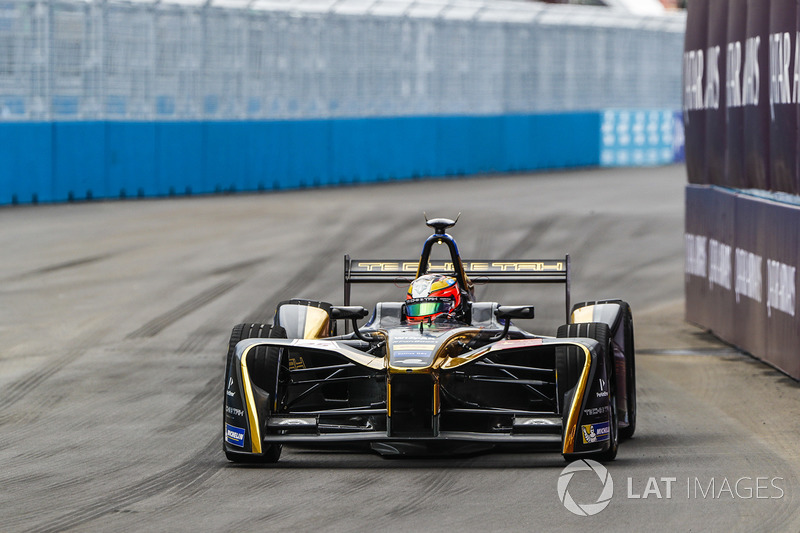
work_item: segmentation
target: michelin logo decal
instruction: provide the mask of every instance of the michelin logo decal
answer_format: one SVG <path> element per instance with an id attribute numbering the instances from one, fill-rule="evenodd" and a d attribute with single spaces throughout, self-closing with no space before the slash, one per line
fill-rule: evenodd
<path id="1" fill-rule="evenodd" d="M 244 442 L 245 430 L 241 428 L 236 427 L 229 424 L 226 424 L 225 440 L 232 445 L 240 447 L 244 447 Z"/>
<path id="2" fill-rule="evenodd" d="M 583 425 L 581 426 L 583 439 L 583 443 L 586 444 L 600 442 L 608 440 L 610 438 L 609 429 L 609 422 L 604 422 L 602 423 Z"/>

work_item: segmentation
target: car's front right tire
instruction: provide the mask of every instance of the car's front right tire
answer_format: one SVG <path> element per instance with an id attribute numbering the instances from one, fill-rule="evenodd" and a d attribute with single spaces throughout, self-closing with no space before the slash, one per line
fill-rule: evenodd
<path id="1" fill-rule="evenodd" d="M 584 337 L 596 340 L 602 348 L 602 355 L 607 373 L 614 373 L 613 349 L 608 325 L 600 322 L 588 322 L 590 323 L 567 324 L 560 326 L 557 331 L 557 338 Z M 610 410 L 609 423 L 609 435 L 610 447 L 604 451 L 579 454 L 562 454 L 565 460 L 569 462 L 582 458 L 588 458 L 603 462 L 609 462 L 614 460 L 617 454 L 620 435 L 619 431 L 616 404 L 615 380 L 608 374 L 605 379 L 609 384 L 609 393 L 608 398 Z"/>

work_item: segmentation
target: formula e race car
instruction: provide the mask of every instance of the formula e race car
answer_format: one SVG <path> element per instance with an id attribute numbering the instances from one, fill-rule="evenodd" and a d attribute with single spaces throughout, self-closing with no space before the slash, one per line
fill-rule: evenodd
<path id="1" fill-rule="evenodd" d="M 224 453 L 233 462 L 276 462 L 284 445 L 339 446 L 362 445 L 384 455 L 455 453 L 470 453 L 498 446 L 529 450 L 558 450 L 568 461 L 582 456 L 608 462 L 616 457 L 619 441 L 633 435 L 636 423 L 636 402 L 633 321 L 629 305 L 621 300 L 605 300 L 569 305 L 569 256 L 555 260 L 462 261 L 454 239 L 445 231 L 456 223 L 439 217 L 426 222 L 435 232 L 425 241 L 419 261 L 344 259 L 344 306 L 298 298 L 278 303 L 272 324 L 239 324 L 233 328 L 227 356 L 224 398 Z M 558 328 L 556 337 L 533 335 L 513 325 L 511 320 L 534 318 L 533 305 L 510 306 L 474 301 L 474 278 L 490 283 L 564 283 L 568 323 Z M 369 314 L 365 307 L 348 305 L 352 283 L 394 282 L 405 277 L 411 282 L 405 301 L 377 303 L 368 322 L 359 328 L 356 322 Z M 446 244 L 451 260 L 431 260 L 433 244 Z"/>

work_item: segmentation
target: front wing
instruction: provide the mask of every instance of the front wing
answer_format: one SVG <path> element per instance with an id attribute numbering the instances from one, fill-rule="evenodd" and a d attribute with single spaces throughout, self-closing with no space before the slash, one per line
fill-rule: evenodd
<path id="1" fill-rule="evenodd" d="M 608 388 L 610 369 L 599 343 L 589 338 L 504 340 L 454 358 L 447 358 L 423 372 L 407 372 L 387 367 L 386 361 L 339 341 L 283 339 L 249 339 L 239 342 L 226 374 L 224 447 L 231 452 L 259 455 L 271 444 L 313 443 L 474 442 L 493 444 L 519 444 L 560 450 L 564 454 L 596 453 L 610 447 L 611 399 Z M 278 350 L 278 372 L 272 372 L 276 379 L 264 381 L 261 357 L 269 350 Z"/>

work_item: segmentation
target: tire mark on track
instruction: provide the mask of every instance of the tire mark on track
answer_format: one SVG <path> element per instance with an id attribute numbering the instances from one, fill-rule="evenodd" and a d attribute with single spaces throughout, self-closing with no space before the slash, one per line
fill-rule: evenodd
<path id="1" fill-rule="evenodd" d="M 564 244 L 570 247 L 564 251 L 574 256 L 581 254 L 586 255 L 592 252 L 597 248 L 604 245 L 608 240 L 608 235 L 616 235 L 617 228 L 621 226 L 624 228 L 627 222 L 626 218 L 600 214 L 596 214 L 574 219 L 573 222 L 575 227 L 571 233 L 575 235 L 576 240 Z"/>
<path id="2" fill-rule="evenodd" d="M 615 297 L 625 292 L 625 281 L 638 274 L 646 271 L 650 268 L 655 266 L 662 265 L 674 257 L 668 253 L 640 262 L 630 262 L 618 267 L 610 268 L 603 272 L 592 275 L 592 281 L 605 287 L 602 292 L 606 295 L 597 294 L 596 298 L 603 297 Z M 573 303 L 577 303 L 576 299 Z"/>
<path id="3" fill-rule="evenodd" d="M 357 478 L 345 478 L 325 482 L 325 490 L 315 494 L 315 504 L 325 508 L 338 500 L 341 494 L 347 494 L 349 498 L 354 494 L 373 489 L 385 481 L 385 471 L 374 472 L 371 467 L 369 470 L 360 470 Z M 286 502 L 276 498 L 264 501 L 263 508 L 265 512 L 261 516 L 251 519 L 244 519 L 230 524 L 230 531 L 249 530 L 260 524 L 267 525 L 266 530 L 275 529 L 274 523 L 284 523 L 300 516 L 307 515 L 307 502 L 296 499 Z M 274 476 L 263 478 L 254 489 L 266 493 L 271 489 L 291 484 L 279 472 L 274 472 Z M 293 466 L 302 470 L 321 468 L 326 467 L 318 465 L 301 464 Z M 364 496 L 364 501 L 376 502 L 374 493 L 366 492 Z M 308 525 L 304 524 L 294 529 L 310 529 Z M 382 517 L 381 513 L 374 518 L 379 521 Z M 281 468 L 281 462 L 274 467 Z"/>
<path id="4" fill-rule="evenodd" d="M 158 431 L 170 433 L 186 427 L 187 425 L 205 420 L 216 409 L 220 407 L 217 401 L 216 393 L 223 390 L 224 364 L 226 353 L 229 330 L 218 328 L 218 324 L 214 322 L 201 327 L 188 337 L 177 349 L 175 353 L 182 354 L 200 351 L 213 344 L 217 344 L 214 348 L 220 355 L 220 361 L 219 365 L 220 373 L 207 381 L 199 391 L 175 413 L 170 422 L 162 426 Z"/>
<path id="5" fill-rule="evenodd" d="M 153 337 L 174 323 L 198 309 L 208 304 L 231 290 L 242 282 L 242 280 L 229 280 L 218 284 L 208 289 L 188 300 L 171 310 L 148 322 L 133 332 L 126 336 L 127 339 L 146 337 Z"/>
<path id="6" fill-rule="evenodd" d="M 329 264 L 334 260 L 334 256 L 340 253 L 344 256 L 343 247 L 344 243 L 351 237 L 352 232 L 349 228 L 345 228 L 330 240 L 327 247 L 307 261 L 304 267 L 284 285 L 276 290 L 254 310 L 240 322 L 265 323 L 270 322 L 278 302 L 286 298 L 297 297 L 297 292 L 317 277 L 322 267 Z"/>
<path id="7" fill-rule="evenodd" d="M 215 342 L 219 341 L 219 346 L 214 346 L 224 352 L 226 348 L 222 342 L 224 336 L 230 332 L 226 329 L 218 328 L 219 324 L 215 323 L 201 328 L 197 330 L 191 335 L 185 339 L 183 343 L 176 349 L 176 353 L 180 354 L 191 353 L 201 351 L 211 344 Z"/>
<path id="8" fill-rule="evenodd" d="M 208 380 L 204 386 L 185 404 L 174 414 L 169 422 L 158 429 L 159 432 L 172 433 L 185 430 L 189 426 L 195 423 L 203 422 L 223 403 L 221 400 L 223 395 L 224 387 L 224 374 L 219 374 Z"/>
<path id="9" fill-rule="evenodd" d="M 452 469 L 427 472 L 419 477 L 422 485 L 421 490 L 416 490 L 414 495 L 409 499 L 389 510 L 387 514 L 394 518 L 401 518 L 414 515 L 423 507 L 429 503 L 436 504 L 437 498 L 435 498 L 445 490 L 449 496 L 455 495 L 470 491 L 466 488 L 454 489 L 453 485 L 456 480 L 456 471 Z"/>
<path id="10" fill-rule="evenodd" d="M 246 260 L 212 270 L 208 275 L 219 275 L 230 274 L 249 269 L 250 268 L 264 263 L 270 258 L 266 257 L 259 257 L 252 259 Z"/>
<path id="11" fill-rule="evenodd" d="M 554 225 L 554 219 L 546 219 L 535 222 L 522 238 L 504 251 L 498 259 L 521 259 L 520 255 L 525 253 L 536 245 L 541 239 L 544 234 Z"/>
<path id="12" fill-rule="evenodd" d="M 116 254 L 109 253 L 107 254 L 95 255 L 72 260 L 37 269 L 17 275 L 6 279 L 23 279 L 69 269 L 80 267 L 107 259 Z"/>
<path id="13" fill-rule="evenodd" d="M 476 241 L 474 250 L 463 259 L 467 260 L 471 257 L 480 258 L 488 257 L 491 252 L 492 243 L 494 240 L 494 233 L 492 232 L 486 231 L 481 228 Z"/>
<path id="14" fill-rule="evenodd" d="M 35 482 L 51 479 L 53 475 L 52 473 L 31 473 L 28 472 L 24 473 L 6 477 L 0 478 L 4 487 L 11 487 L 17 484 L 31 484 Z"/>
<path id="15" fill-rule="evenodd" d="M 384 479 L 383 473 L 369 473 L 365 472 L 357 478 L 347 480 L 347 487 L 346 492 L 350 494 L 372 488 L 378 483 L 382 482 Z"/>
<path id="16" fill-rule="evenodd" d="M 74 349 L 59 357 L 42 368 L 32 372 L 20 380 L 13 383 L 6 387 L 0 405 L 6 408 L 11 406 L 20 401 L 45 381 L 69 364 L 81 357 L 87 351 L 84 349 Z M 6 419 L 0 419 L 0 425 L 4 424 Z"/>
<path id="17" fill-rule="evenodd" d="M 265 514 L 255 520 L 255 524 L 269 524 L 278 521 L 282 522 L 287 519 L 291 519 L 293 516 L 297 516 L 297 509 L 292 507 L 283 507 Z M 237 531 L 246 530 L 254 525 L 247 520 L 244 520 L 234 526 L 231 531 Z"/>
<path id="18" fill-rule="evenodd" d="M 396 239 L 397 236 L 412 230 L 416 230 L 422 218 L 421 214 L 415 214 L 415 215 L 407 217 L 399 223 L 391 225 L 391 226 L 372 238 L 363 245 L 366 248 L 376 248 L 384 245 L 388 242 Z M 342 252 L 344 255 L 344 250 Z"/>
<path id="19" fill-rule="evenodd" d="M 169 490 L 177 490 L 182 500 L 191 497 L 198 487 L 218 471 L 223 465 L 216 459 L 220 449 L 220 437 L 215 435 L 199 452 L 179 465 L 149 477 L 139 482 L 117 490 L 97 501 L 65 514 L 51 521 L 44 527 L 37 527 L 30 530 L 46 533 L 59 532 L 78 527 L 98 518 L 121 510 L 138 502 Z"/>
<path id="20" fill-rule="evenodd" d="M 526 259 L 522 256 L 536 245 L 541 240 L 543 235 L 555 224 L 553 219 L 537 220 L 524 235 L 519 240 L 499 254 L 497 260 L 513 260 Z M 482 301 L 491 301 L 508 292 L 497 285 L 489 284 L 487 285 L 479 285 L 476 291 Z"/>

